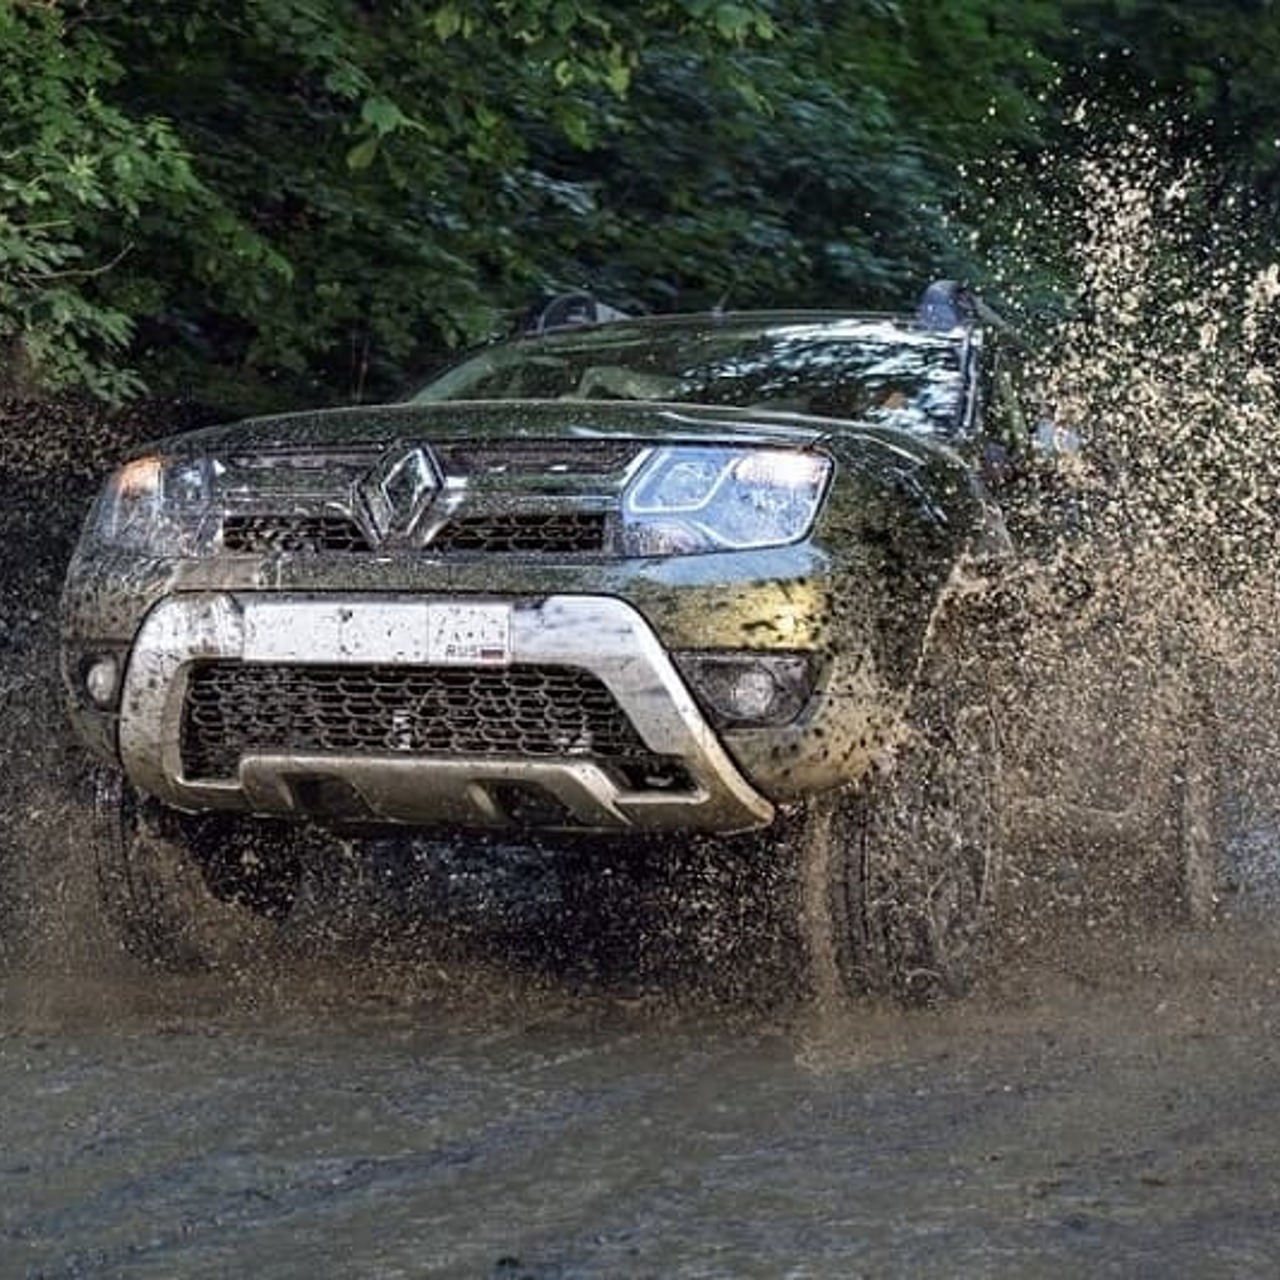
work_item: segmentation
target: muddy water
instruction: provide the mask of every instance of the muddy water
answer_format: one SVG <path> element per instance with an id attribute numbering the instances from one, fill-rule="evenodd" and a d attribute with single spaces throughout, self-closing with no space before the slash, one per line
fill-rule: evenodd
<path id="1" fill-rule="evenodd" d="M 388 912 L 376 879 L 330 884 L 269 944 L 251 938 L 214 973 L 169 976 L 132 967 L 101 927 L 89 847 L 76 837 L 66 796 L 74 758 L 61 738 L 48 666 L 14 650 L 0 664 L 5 765 L 0 776 L 0 1277 L 518 1277 L 1271 1276 L 1280 1268 L 1280 904 L 1274 723 L 1265 664 L 1223 697 L 1234 831 L 1223 922 L 1199 931 L 1145 918 L 1140 905 L 1085 893 L 1095 852 L 1064 849 L 1011 887 L 1051 911 L 1014 910 L 987 985 L 965 1003 L 921 1013 L 859 1003 L 842 1010 L 814 1008 L 797 979 L 781 869 L 687 850 L 658 868 L 603 854 L 583 863 L 448 851 L 420 870 L 423 896 Z M 32 654 L 52 651 L 49 613 L 27 616 Z"/>
<path id="2" fill-rule="evenodd" d="M 1243 918 L 1210 932 L 1088 937 L 1072 957 L 1025 955 L 961 1008 L 911 1013 L 866 1005 L 833 1016 L 785 1002 L 766 1012 L 683 994 L 618 993 L 614 974 L 592 988 L 454 958 L 402 967 L 350 953 L 320 965 L 166 979 L 120 966 L 93 974 L 9 973 L 0 984 L 0 1271 L 4 1276 L 838 1276 L 1273 1275 L 1280 1262 L 1280 1117 L 1276 1105 L 1280 937 L 1263 919 Z"/>
<path id="3" fill-rule="evenodd" d="M 929 1012 L 862 1004 L 816 1008 L 797 980 L 777 870 L 691 849 L 654 870 L 622 859 L 474 857 L 457 848 L 418 868 L 429 891 L 388 914 L 375 881 L 354 881 L 308 898 L 279 938 L 246 940 L 215 972 L 167 975 L 135 967 L 101 926 L 88 848 L 66 839 L 68 816 L 56 799 L 56 739 L 26 734 L 31 749 L 10 809 L 11 926 L 0 952 L 0 1277 L 511 1277 L 1274 1276 L 1280 1265 L 1280 885 L 1275 798 L 1255 772 L 1234 820 L 1222 921 L 1204 930 L 1156 922 L 1076 891 L 1086 853 L 1043 868 L 1043 882 L 1062 881 L 1050 912 L 1014 912 L 987 982 L 971 999 Z M 1238 725 L 1231 746 L 1241 761 L 1265 753 L 1270 731 L 1261 719 Z"/>
<path id="4" fill-rule="evenodd" d="M 278 939 L 248 939 L 217 971 L 175 976 L 136 968 L 103 929 L 93 888 L 92 850 L 69 839 L 57 738 L 13 725 L 8 823 L 0 836 L 9 893 L 0 940 L 0 1277 L 565 1277 L 1126 1276 L 1272 1276 L 1280 1265 L 1280 921 L 1275 799 L 1256 776 L 1236 818 L 1223 920 L 1207 930 L 1153 922 L 1076 892 L 1086 853 L 1043 869 L 1060 890 L 1050 914 L 1014 913 L 988 981 L 969 1001 L 913 1013 L 868 1003 L 816 1009 L 797 981 L 777 869 L 689 850 L 656 873 L 637 861 L 470 857 L 458 848 L 419 868 L 429 891 L 388 914 L 374 881 L 354 881 L 308 899 Z M 1270 732 L 1262 719 L 1239 725 L 1232 746 L 1241 760 L 1265 753 Z M 28 689 L 22 723 L 40 722 L 38 697 Z"/>

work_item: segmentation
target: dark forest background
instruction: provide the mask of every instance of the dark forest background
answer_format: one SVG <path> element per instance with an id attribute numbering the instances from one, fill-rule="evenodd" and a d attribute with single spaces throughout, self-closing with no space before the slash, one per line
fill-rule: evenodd
<path id="1" fill-rule="evenodd" d="M 1072 296 L 1065 213 L 1080 158 L 1138 130 L 1156 139 L 1164 163 L 1197 165 L 1193 215 L 1220 241 L 1226 219 L 1244 257 L 1269 261 L 1280 226 L 1280 15 L 1269 0 L 481 0 L 440 4 L 369 0 L 0 1 L 0 395 L 170 396 L 241 410 L 392 396 L 462 346 L 502 331 L 539 296 L 581 287 L 634 311 L 791 304 L 908 307 L 928 278 L 954 274 L 1022 304 Z"/>

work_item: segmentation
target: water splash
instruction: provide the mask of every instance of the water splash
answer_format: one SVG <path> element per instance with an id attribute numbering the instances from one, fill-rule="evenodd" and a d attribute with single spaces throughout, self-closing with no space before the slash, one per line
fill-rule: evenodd
<path id="1" fill-rule="evenodd" d="M 1177 759 L 1173 796 L 1211 752 L 1224 797 L 1219 807 L 1229 850 L 1247 847 L 1253 873 L 1266 846 L 1280 866 L 1280 744 L 1273 667 L 1278 594 L 1271 565 L 1280 517 L 1280 388 L 1274 364 L 1280 349 L 1280 266 L 1260 257 L 1249 233 L 1249 199 L 1223 184 L 1209 157 L 1187 157 L 1175 124 L 1149 130 L 1131 124 L 1098 143 L 1089 111 L 1074 116 L 1081 140 L 1076 160 L 1047 156 L 1038 169 L 1050 218 L 1015 220 L 998 269 L 1015 311 L 1032 312 L 1027 285 L 1053 274 L 1074 282 L 1074 297 L 1041 324 L 1026 380 L 1043 421 L 1083 444 L 1078 454 L 1043 459 L 1029 480 L 1031 528 L 1042 540 L 1039 570 L 1022 596 L 1020 667 L 1011 717 L 1022 735 L 1020 767 L 1027 790 L 1096 814 L 1120 812 L 1152 752 Z M 1143 872 L 1116 856 L 1101 878 L 1121 898 Z M 1229 856 L 1225 887 L 1240 880 L 1244 861 Z"/>

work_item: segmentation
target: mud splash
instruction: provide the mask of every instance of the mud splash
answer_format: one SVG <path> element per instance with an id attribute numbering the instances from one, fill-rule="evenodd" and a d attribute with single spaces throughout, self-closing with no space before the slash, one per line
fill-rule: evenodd
<path id="1" fill-rule="evenodd" d="M 1040 414 L 1035 431 L 1047 448 L 1033 490 L 1045 509 L 1024 512 L 1034 533 L 1050 529 L 1044 567 L 1018 601 L 1024 673 L 1011 713 L 1025 735 L 1024 768 L 1039 777 L 1035 788 L 1077 808 L 1115 809 L 1122 796 L 1088 795 L 1076 784 L 1090 774 L 1078 753 L 1082 725 L 1100 724 L 1120 756 L 1141 756 L 1186 733 L 1186 721 L 1171 713 L 1177 699 L 1199 706 L 1195 741 L 1184 749 L 1183 781 L 1200 782 L 1207 766 L 1221 785 L 1214 816 L 1225 855 L 1218 891 L 1227 910 L 1277 862 L 1279 750 L 1274 665 L 1280 592 L 1271 564 L 1280 521 L 1280 390 L 1274 365 L 1280 331 L 1280 270 L 1249 241 L 1247 203 L 1224 187 L 1209 160 L 1169 158 L 1184 151 L 1169 124 L 1145 130 L 1129 122 L 1105 145 L 1091 110 L 1078 110 L 1079 159 L 1046 158 L 1040 166 L 1048 216 L 1016 225 L 1003 264 L 1014 311 L 1027 316 L 1043 306 L 1025 295 L 1026 282 L 1053 272 L 1077 281 L 1076 296 L 1039 323 L 1040 340 L 1027 380 Z M 1100 830 L 1088 869 L 1074 853 L 1032 870 L 1062 883 L 1064 899 L 1081 902 L 1085 923 L 1120 906 L 1141 921 L 1149 895 L 1135 893 L 1134 868 L 1101 853 L 1108 840 Z M 1132 773 L 1119 763 L 1110 773 L 1119 788 Z"/>

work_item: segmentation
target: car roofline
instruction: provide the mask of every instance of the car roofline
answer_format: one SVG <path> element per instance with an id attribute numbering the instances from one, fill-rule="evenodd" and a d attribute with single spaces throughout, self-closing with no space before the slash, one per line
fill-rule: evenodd
<path id="1" fill-rule="evenodd" d="M 834 308 L 764 309 L 716 310 L 685 312 L 667 312 L 620 316 L 595 322 L 560 326 L 539 331 L 529 330 L 511 336 L 507 341 L 534 341 L 584 332 L 596 332 L 622 327 L 635 326 L 662 328 L 699 325 L 726 326 L 799 322 L 843 322 L 888 323 L 912 331 L 942 333 L 949 332 L 921 322 L 913 313 L 900 311 L 850 310 Z M 974 327 L 975 321 L 956 326 L 960 328 Z"/>

